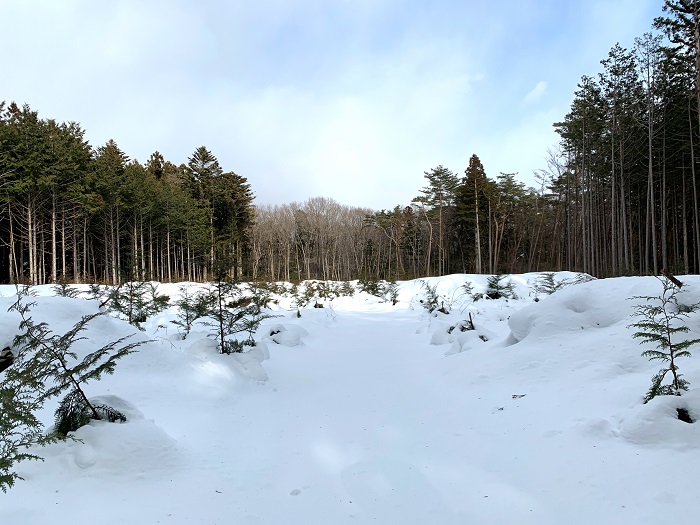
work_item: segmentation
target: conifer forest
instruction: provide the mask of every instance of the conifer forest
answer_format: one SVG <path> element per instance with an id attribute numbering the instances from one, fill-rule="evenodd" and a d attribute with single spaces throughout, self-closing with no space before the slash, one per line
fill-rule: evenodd
<path id="1" fill-rule="evenodd" d="M 567 114 L 554 124 L 561 141 L 544 154 L 533 188 L 520 181 L 517 173 L 486 173 L 476 151 L 465 167 L 415 167 L 424 173 L 425 186 L 415 190 L 415 199 L 380 211 L 345 205 L 323 196 L 277 206 L 255 202 L 255 187 L 242 175 L 223 166 L 206 146 L 197 147 L 186 160 L 169 161 L 156 150 L 144 164 L 132 159 L 112 140 L 99 146 L 90 145 L 80 124 L 41 117 L 36 109 L 9 101 L 0 103 L 0 282 L 36 284 L 59 282 L 118 282 L 140 277 L 160 281 L 206 281 L 223 268 L 232 279 L 290 281 L 309 279 L 405 279 L 453 273 L 514 273 L 569 270 L 601 277 L 660 273 L 662 268 L 678 274 L 700 273 L 700 215 L 698 189 L 700 146 L 700 5 L 695 0 L 665 0 L 662 14 L 629 50 L 616 43 L 600 62 L 600 71 L 582 76 Z"/>

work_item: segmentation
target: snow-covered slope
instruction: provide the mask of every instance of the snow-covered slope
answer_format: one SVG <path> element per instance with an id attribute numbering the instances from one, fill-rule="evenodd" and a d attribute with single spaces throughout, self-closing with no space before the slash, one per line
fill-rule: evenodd
<path id="1" fill-rule="evenodd" d="M 694 517 L 700 509 L 700 424 L 678 421 L 676 408 L 686 408 L 693 419 L 700 419 L 700 355 L 678 363 L 692 389 L 681 397 L 661 397 L 643 405 L 643 397 L 658 366 L 639 356 L 643 348 L 631 337 L 635 296 L 659 294 L 661 286 L 654 277 L 607 279 L 568 286 L 549 296 L 532 291 L 538 274 L 511 276 L 517 299 L 473 300 L 463 291 L 469 282 L 473 294 L 486 291 L 486 276 L 457 275 L 427 279 L 451 313 L 427 312 L 421 304 L 427 286 L 421 281 L 401 282 L 396 306 L 364 293 L 335 299 L 324 308 L 304 308 L 299 319 L 289 297 L 283 297 L 258 332 L 255 356 L 221 356 L 201 325 L 182 341 L 174 324 L 174 307 L 148 321 L 141 333 L 122 320 L 101 316 L 89 330 L 77 353 L 125 335 L 154 340 L 119 362 L 115 375 L 88 385 L 89 396 L 109 396 L 130 418 L 125 424 L 94 422 L 75 433 L 82 442 L 64 442 L 37 450 L 46 461 L 20 464 L 18 471 L 25 479 L 0 498 L 0 523 L 42 524 L 324 524 L 357 523 L 418 524 L 571 524 L 666 523 Z M 42 286 L 33 315 L 60 333 L 97 306 L 93 301 L 50 297 L 51 288 Z M 17 330 L 17 315 L 0 316 L 0 346 L 8 345 Z M 686 304 L 700 300 L 700 277 L 682 277 Z M 11 304 L 14 288 L 0 286 L 0 312 Z M 689 317 L 690 337 L 700 337 L 700 313 Z M 161 290 L 176 298 L 177 285 L 161 285 Z M 54 406 L 47 406 L 41 418 L 50 425 Z M 458 324 L 471 319 L 475 330 L 461 331 Z M 573 274 L 557 274 L 557 279 L 573 279 Z"/>

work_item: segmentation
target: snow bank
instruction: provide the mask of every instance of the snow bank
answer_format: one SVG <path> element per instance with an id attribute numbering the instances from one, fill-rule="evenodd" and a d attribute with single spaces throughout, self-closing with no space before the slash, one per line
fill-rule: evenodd
<path id="1" fill-rule="evenodd" d="M 570 333 L 607 327 L 623 322 L 629 324 L 631 315 L 635 306 L 635 301 L 629 298 L 647 293 L 650 283 L 658 283 L 654 278 L 644 277 L 632 277 L 626 278 L 597 280 L 568 286 L 512 314 L 508 322 L 511 342 L 516 343 L 528 338 L 543 339 Z"/>

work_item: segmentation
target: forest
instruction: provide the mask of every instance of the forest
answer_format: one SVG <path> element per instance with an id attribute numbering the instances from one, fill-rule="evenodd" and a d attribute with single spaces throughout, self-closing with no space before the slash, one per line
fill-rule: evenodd
<path id="1" fill-rule="evenodd" d="M 257 204 L 248 178 L 221 167 L 214 153 L 204 146 L 197 147 L 184 164 L 168 161 L 156 150 L 144 164 L 132 159 L 112 140 L 96 148 L 89 144 L 80 123 L 41 118 L 31 106 L 0 102 L 0 283 L 104 282 L 113 284 L 138 278 L 162 281 L 206 281 L 223 272 L 231 279 L 297 281 L 307 279 L 405 279 L 453 273 L 513 273 L 570 270 L 601 277 L 660 273 L 662 268 L 678 274 L 700 273 L 700 212 L 698 200 L 698 155 L 700 139 L 700 7 L 695 0 L 665 0 L 662 15 L 653 21 L 651 31 L 638 37 L 630 50 L 615 44 L 601 61 L 600 73 L 582 76 L 567 115 L 554 125 L 561 142 L 546 152 L 545 167 L 536 174 L 537 187 L 527 187 L 515 173 L 487 174 L 477 154 L 472 154 L 466 167 L 457 172 L 440 165 L 424 172 L 425 182 L 412 201 L 379 211 L 345 205 L 323 196 L 284 205 Z"/>

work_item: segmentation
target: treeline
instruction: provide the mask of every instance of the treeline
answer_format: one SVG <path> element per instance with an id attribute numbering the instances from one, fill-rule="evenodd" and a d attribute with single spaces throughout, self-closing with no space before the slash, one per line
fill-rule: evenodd
<path id="1" fill-rule="evenodd" d="M 208 279 L 222 264 L 231 277 L 241 277 L 248 243 L 247 234 L 253 219 L 253 195 L 246 178 L 221 168 L 215 156 L 203 146 L 196 149 L 186 164 L 176 165 L 167 161 L 156 151 L 144 165 L 130 159 L 112 140 L 94 150 L 84 138 L 84 132 L 78 124 L 42 119 L 27 106 L 1 103 L 0 108 L 0 281 L 17 283 L 76 282 L 96 281 L 118 283 L 125 279 L 146 278 L 164 281 Z"/>
<path id="2" fill-rule="evenodd" d="M 539 189 L 527 188 L 508 173 L 489 179 L 475 155 L 461 179 L 441 166 L 426 173 L 428 184 L 410 206 L 373 214 L 370 222 L 384 234 L 373 241 L 383 243 L 373 267 L 382 269 L 382 277 L 432 275 L 461 271 L 487 273 L 563 270 L 581 271 L 600 277 L 636 274 L 658 274 L 664 268 L 676 273 L 700 273 L 700 211 L 698 195 L 698 150 L 700 142 L 700 3 L 695 0 L 665 0 L 662 15 L 652 22 L 655 30 L 638 37 L 630 51 L 616 44 L 601 62 L 601 73 L 581 78 L 568 115 L 554 125 L 561 138 L 559 146 L 548 153 L 547 168 L 538 172 Z"/>
<path id="3" fill-rule="evenodd" d="M 563 121 L 555 125 L 561 137 L 561 151 L 551 182 L 551 198 L 558 205 L 563 266 L 602 276 L 636 273 L 659 273 L 660 269 L 667 268 L 679 273 L 700 273 L 700 220 L 698 206 L 697 170 L 700 123 L 700 4 L 694 0 L 665 0 L 662 15 L 654 21 L 655 34 L 650 32 L 636 39 L 631 51 L 616 44 L 601 63 L 603 71 L 597 77 L 583 76 L 570 109 Z"/>
<path id="4" fill-rule="evenodd" d="M 425 173 L 426 185 L 411 203 L 388 210 L 375 211 L 342 205 L 328 198 L 313 198 L 305 202 L 278 206 L 258 206 L 251 234 L 251 265 L 254 279 L 286 280 L 321 279 L 345 280 L 352 279 L 406 279 L 450 273 L 511 273 L 549 269 L 559 247 L 558 242 L 551 234 L 552 225 L 547 223 L 551 206 L 539 193 L 516 181 L 513 174 L 501 174 L 494 180 L 488 178 L 478 157 L 474 154 L 462 178 L 441 165 Z"/>

